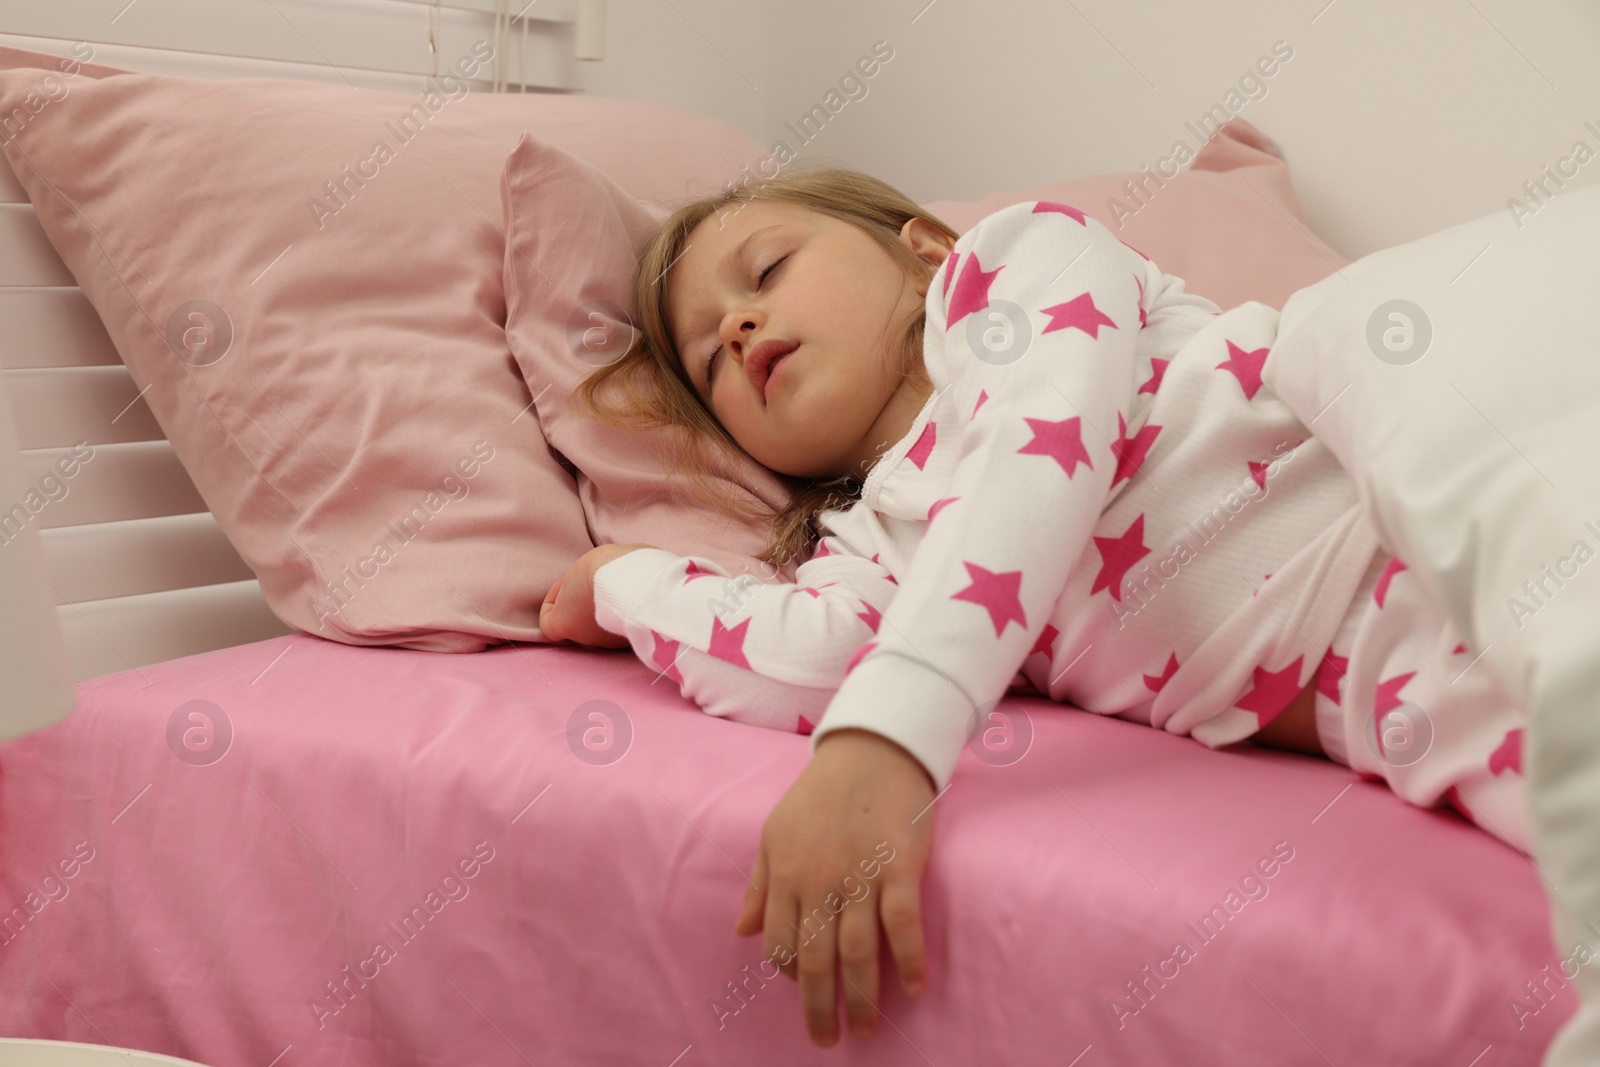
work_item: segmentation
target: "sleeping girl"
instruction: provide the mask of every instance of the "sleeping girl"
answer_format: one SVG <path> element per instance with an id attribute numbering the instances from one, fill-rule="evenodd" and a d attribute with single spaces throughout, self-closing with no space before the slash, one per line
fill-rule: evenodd
<path id="1" fill-rule="evenodd" d="M 793 583 L 732 577 L 711 561 L 638 544 L 601 546 L 580 558 L 543 604 L 540 626 L 550 639 L 632 650 L 712 715 L 810 735 L 813 758 L 768 817 L 737 932 L 763 932 L 771 960 L 797 981 L 813 1042 L 836 1042 L 839 995 L 853 1034 L 875 1031 L 880 923 L 908 995 L 927 988 L 919 895 L 936 809 L 963 750 L 1006 721 L 1006 694 L 1032 694 L 1183 735 L 1214 748 L 1245 741 L 1328 756 L 1423 807 L 1446 803 L 1524 853 L 1529 841 L 1520 759 L 1523 722 L 1401 561 L 1384 549 L 1339 461 L 1263 383 L 1279 312 L 1254 301 L 1224 312 L 1070 204 L 1027 200 L 991 214 L 961 236 L 890 186 L 852 170 L 796 172 L 681 207 L 644 250 L 637 283 L 641 339 L 583 384 L 592 411 L 618 424 L 669 424 L 706 449 L 739 449 L 789 481 L 793 500 L 772 522 L 764 563 L 795 566 Z M 795 950 L 789 938 L 861 860 L 879 858 L 877 908 L 846 908 Z M 601 388 L 621 387 L 621 403 L 601 403 Z"/>

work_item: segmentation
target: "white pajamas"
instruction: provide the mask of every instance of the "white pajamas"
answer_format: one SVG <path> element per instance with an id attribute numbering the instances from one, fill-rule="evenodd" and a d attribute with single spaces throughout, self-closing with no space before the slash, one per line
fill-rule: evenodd
<path id="1" fill-rule="evenodd" d="M 1253 301 L 1223 313 L 1074 207 L 1030 200 L 995 212 L 961 237 L 927 294 L 924 359 L 934 390 L 907 433 L 870 469 L 857 504 L 821 516 L 826 535 L 789 585 L 734 581 L 711 561 L 644 548 L 607 563 L 595 573 L 596 618 L 712 715 L 821 737 L 846 726 L 876 731 L 908 749 L 943 789 L 973 729 L 1012 685 L 1094 712 L 1138 721 L 1218 747 L 1242 740 L 1282 713 L 1319 671 L 1381 547 L 1345 471 L 1260 379 L 1277 329 L 1278 311 Z"/>
<path id="2" fill-rule="evenodd" d="M 1464 817 L 1525 854 L 1530 854 L 1530 815 L 1522 755 L 1528 714 L 1507 692 L 1460 635 L 1422 583 L 1399 558 L 1379 550 L 1319 668 L 1316 703 L 1318 735 L 1328 757 L 1357 771 L 1362 777 L 1384 782 L 1400 797 L 1422 808 L 1446 803 Z"/>

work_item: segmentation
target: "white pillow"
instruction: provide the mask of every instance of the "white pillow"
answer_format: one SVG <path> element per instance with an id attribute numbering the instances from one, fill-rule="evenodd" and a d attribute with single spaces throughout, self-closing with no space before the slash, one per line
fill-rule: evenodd
<path id="1" fill-rule="evenodd" d="M 1533 851 L 1552 894 L 1557 944 L 1565 953 L 1580 940 L 1600 944 L 1583 920 L 1600 918 L 1600 320 L 1600 187 L 1562 191 L 1518 222 L 1510 209 L 1365 257 L 1291 296 L 1282 311 L 1279 336 L 1262 376 L 1350 472 L 1384 543 L 1425 582 L 1481 661 L 1531 713 L 1523 769 L 1529 783 Z M 1600 1056 L 1600 967 L 1588 967 L 1577 980 L 1583 1005 L 1556 1043 Z"/>
<path id="2" fill-rule="evenodd" d="M 1387 546 L 1429 582 L 1473 647 L 1497 646 L 1486 659 L 1520 695 L 1532 692 L 1527 674 L 1575 635 L 1556 624 L 1600 588 L 1600 288 L 1600 187 L 1562 194 L 1518 227 L 1507 210 L 1363 258 L 1289 297 L 1263 377 L 1351 472 Z M 1594 568 L 1585 565 L 1552 596 L 1531 597 L 1522 586 L 1571 552 L 1578 539 L 1597 550 Z M 1600 621 L 1593 615 L 1580 646 L 1588 652 L 1600 638 Z"/>

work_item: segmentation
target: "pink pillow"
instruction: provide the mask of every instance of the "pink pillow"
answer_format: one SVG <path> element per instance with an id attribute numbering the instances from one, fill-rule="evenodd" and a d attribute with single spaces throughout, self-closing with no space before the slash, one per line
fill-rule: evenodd
<path id="1" fill-rule="evenodd" d="M 153 77 L 0 46 L 0 111 L 11 123 L 4 149 L 50 240 L 98 312 L 149 406 L 223 530 L 258 577 L 270 606 L 290 626 L 353 644 L 393 644 L 438 651 L 474 651 L 509 639 L 538 640 L 537 610 L 548 588 L 591 543 L 572 476 L 546 446 L 504 335 L 503 244 L 494 198 L 506 153 L 526 128 L 541 131 L 612 169 L 631 194 L 665 202 L 717 186 L 760 146 L 716 121 L 660 102 L 467 93 L 460 82 L 428 99 L 299 81 Z M 481 64 L 469 54 L 459 70 L 469 77 Z M 579 256 L 565 270 L 595 270 Z"/>
<path id="2" fill-rule="evenodd" d="M 575 465 L 586 517 L 596 543 L 644 542 L 678 553 L 710 557 L 731 572 L 770 576 L 773 569 L 755 558 L 767 543 L 765 525 L 734 520 L 669 494 L 672 473 L 663 455 L 664 437 L 619 432 L 582 413 L 572 389 L 604 359 L 621 355 L 637 312 L 631 283 L 645 241 L 667 212 L 645 210 L 601 172 L 547 145 L 527 138 L 508 157 L 501 191 L 508 235 L 505 280 L 509 311 L 506 330 L 512 350 L 530 386 L 545 435 L 551 446 Z M 1120 228 L 1108 197 L 1119 195 L 1132 206 L 1120 184 L 1141 174 L 1095 176 L 994 195 L 972 204 L 941 200 L 923 206 L 962 233 L 991 212 L 1026 199 L 1051 199 L 1081 206 L 1198 293 L 1227 308 L 1249 299 L 1279 306 L 1288 294 L 1347 262 L 1315 237 L 1292 230 L 1282 215 L 1304 222 L 1284 164 L 1270 140 L 1241 119 L 1225 125 L 1185 171 Z M 775 509 L 787 502 L 789 492 L 774 474 L 749 458 L 725 474 L 734 495 L 758 498 Z M 596 324 L 598 351 L 582 357 L 579 324 Z M 779 573 L 792 579 L 793 564 Z"/>
<path id="3" fill-rule="evenodd" d="M 986 197 L 976 202 L 938 201 L 922 205 L 962 233 L 985 216 L 1012 204 L 1039 198 L 1068 203 L 1093 216 L 1124 241 L 1152 259 L 1164 272 L 1184 278 L 1188 292 L 1207 297 L 1225 310 L 1252 299 L 1279 309 L 1293 291 L 1314 283 L 1348 262 L 1310 230 L 1292 186 L 1291 176 L 1274 142 L 1249 122 L 1237 117 L 1224 124 L 1199 152 L 1190 167 L 1170 179 L 1153 170 L 1103 175 L 1049 183 Z"/>
<path id="4" fill-rule="evenodd" d="M 774 573 L 755 559 L 767 542 L 761 524 L 734 523 L 709 507 L 673 496 L 665 432 L 624 432 L 590 416 L 573 394 L 579 383 L 605 361 L 621 356 L 630 343 L 637 314 L 633 291 L 639 253 L 667 212 L 647 210 L 597 169 L 549 145 L 525 136 L 507 159 L 502 182 L 502 204 L 506 227 L 507 340 L 532 392 L 541 427 L 550 446 L 574 464 L 585 515 L 596 543 L 644 542 L 681 554 L 709 557 L 732 572 Z M 724 478 L 735 494 L 753 495 L 775 509 L 787 501 L 789 492 L 776 475 L 747 457 Z"/>

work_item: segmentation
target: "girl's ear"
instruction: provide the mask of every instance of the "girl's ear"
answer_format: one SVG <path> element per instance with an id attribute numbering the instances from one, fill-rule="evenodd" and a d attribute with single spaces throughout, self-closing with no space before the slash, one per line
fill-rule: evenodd
<path id="1" fill-rule="evenodd" d="M 938 270 L 949 257 L 950 249 L 955 247 L 955 241 L 922 216 L 911 216 L 901 228 L 901 240 L 929 266 L 933 267 L 933 274 L 938 274 Z M 918 291 L 926 297 L 927 285 L 917 285 Z"/>

